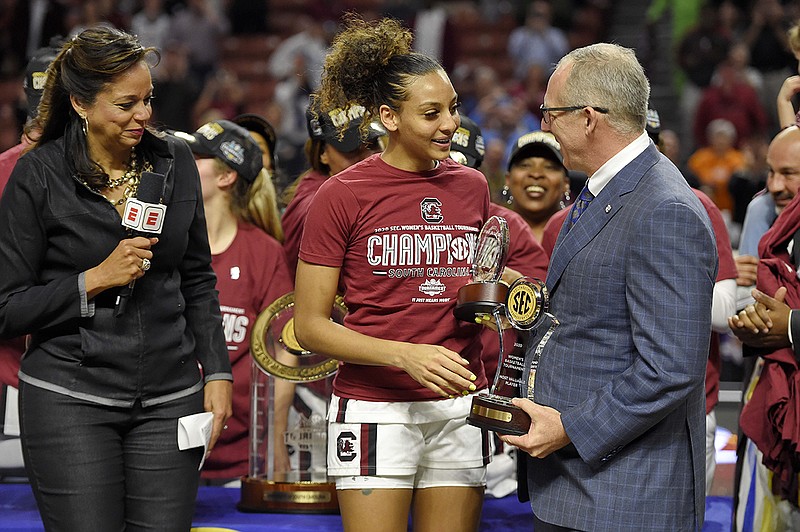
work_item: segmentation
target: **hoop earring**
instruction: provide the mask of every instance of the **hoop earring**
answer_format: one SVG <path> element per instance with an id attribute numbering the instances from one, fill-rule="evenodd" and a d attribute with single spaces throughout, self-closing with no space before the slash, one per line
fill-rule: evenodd
<path id="1" fill-rule="evenodd" d="M 512 205 L 514 200 L 508 185 L 504 185 L 503 189 L 501 191 L 501 196 L 507 205 Z"/>
<path id="2" fill-rule="evenodd" d="M 82 125 L 82 130 L 85 136 L 89 137 L 88 136 L 88 129 L 89 125 L 88 121 L 88 117 L 84 115 L 85 116 L 81 116 L 82 120 L 83 120 Z"/>

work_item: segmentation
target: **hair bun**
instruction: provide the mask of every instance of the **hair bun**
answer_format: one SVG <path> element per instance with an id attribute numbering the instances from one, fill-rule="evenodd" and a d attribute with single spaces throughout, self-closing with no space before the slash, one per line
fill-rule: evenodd
<path id="1" fill-rule="evenodd" d="M 368 22 L 355 13 L 347 13 L 343 19 L 344 26 L 334 39 L 324 64 L 320 94 L 320 101 L 322 108 L 329 109 L 348 106 L 352 102 L 364 103 L 373 102 L 372 92 L 376 81 L 394 56 L 411 54 L 412 32 L 395 19 L 385 18 L 376 21 Z"/>

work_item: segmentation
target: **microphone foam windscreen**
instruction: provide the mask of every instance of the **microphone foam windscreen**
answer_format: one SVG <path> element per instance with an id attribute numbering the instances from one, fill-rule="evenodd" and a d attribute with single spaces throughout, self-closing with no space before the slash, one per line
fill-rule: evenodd
<path id="1" fill-rule="evenodd" d="M 137 191 L 137 199 L 142 202 L 154 204 L 160 203 L 164 187 L 165 175 L 147 171 L 143 171 L 141 176 Z"/>

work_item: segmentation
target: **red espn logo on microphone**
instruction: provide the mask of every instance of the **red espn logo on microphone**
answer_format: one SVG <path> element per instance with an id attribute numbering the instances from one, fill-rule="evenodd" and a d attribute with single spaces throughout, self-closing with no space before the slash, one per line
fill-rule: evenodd
<path id="1" fill-rule="evenodd" d="M 129 198 L 126 203 L 124 213 L 122 219 L 122 225 L 135 231 L 151 233 L 161 233 L 166 210 L 166 206 L 161 204 L 154 204 L 142 202 L 134 198 Z"/>

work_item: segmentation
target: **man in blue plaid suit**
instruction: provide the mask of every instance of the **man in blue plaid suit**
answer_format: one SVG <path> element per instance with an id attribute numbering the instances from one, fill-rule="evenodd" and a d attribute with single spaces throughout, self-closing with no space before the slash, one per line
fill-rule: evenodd
<path id="1" fill-rule="evenodd" d="M 550 293 L 550 310 L 560 322 L 542 350 L 528 399 L 514 399 L 533 419 L 527 435 L 502 437 L 527 453 L 527 481 L 536 532 L 572 530 L 591 531 L 701 531 L 705 497 L 705 420 L 704 379 L 710 335 L 712 295 L 717 269 L 716 246 L 708 215 L 675 166 L 657 150 L 644 132 L 650 85 L 633 51 L 613 44 L 597 44 L 572 51 L 560 61 L 549 82 L 542 111 L 542 130 L 551 131 L 560 143 L 566 167 L 590 175 L 581 206 L 577 202 L 561 230 L 551 258 L 546 283 Z M 529 368 L 537 351 L 532 344 L 526 356 Z"/>

